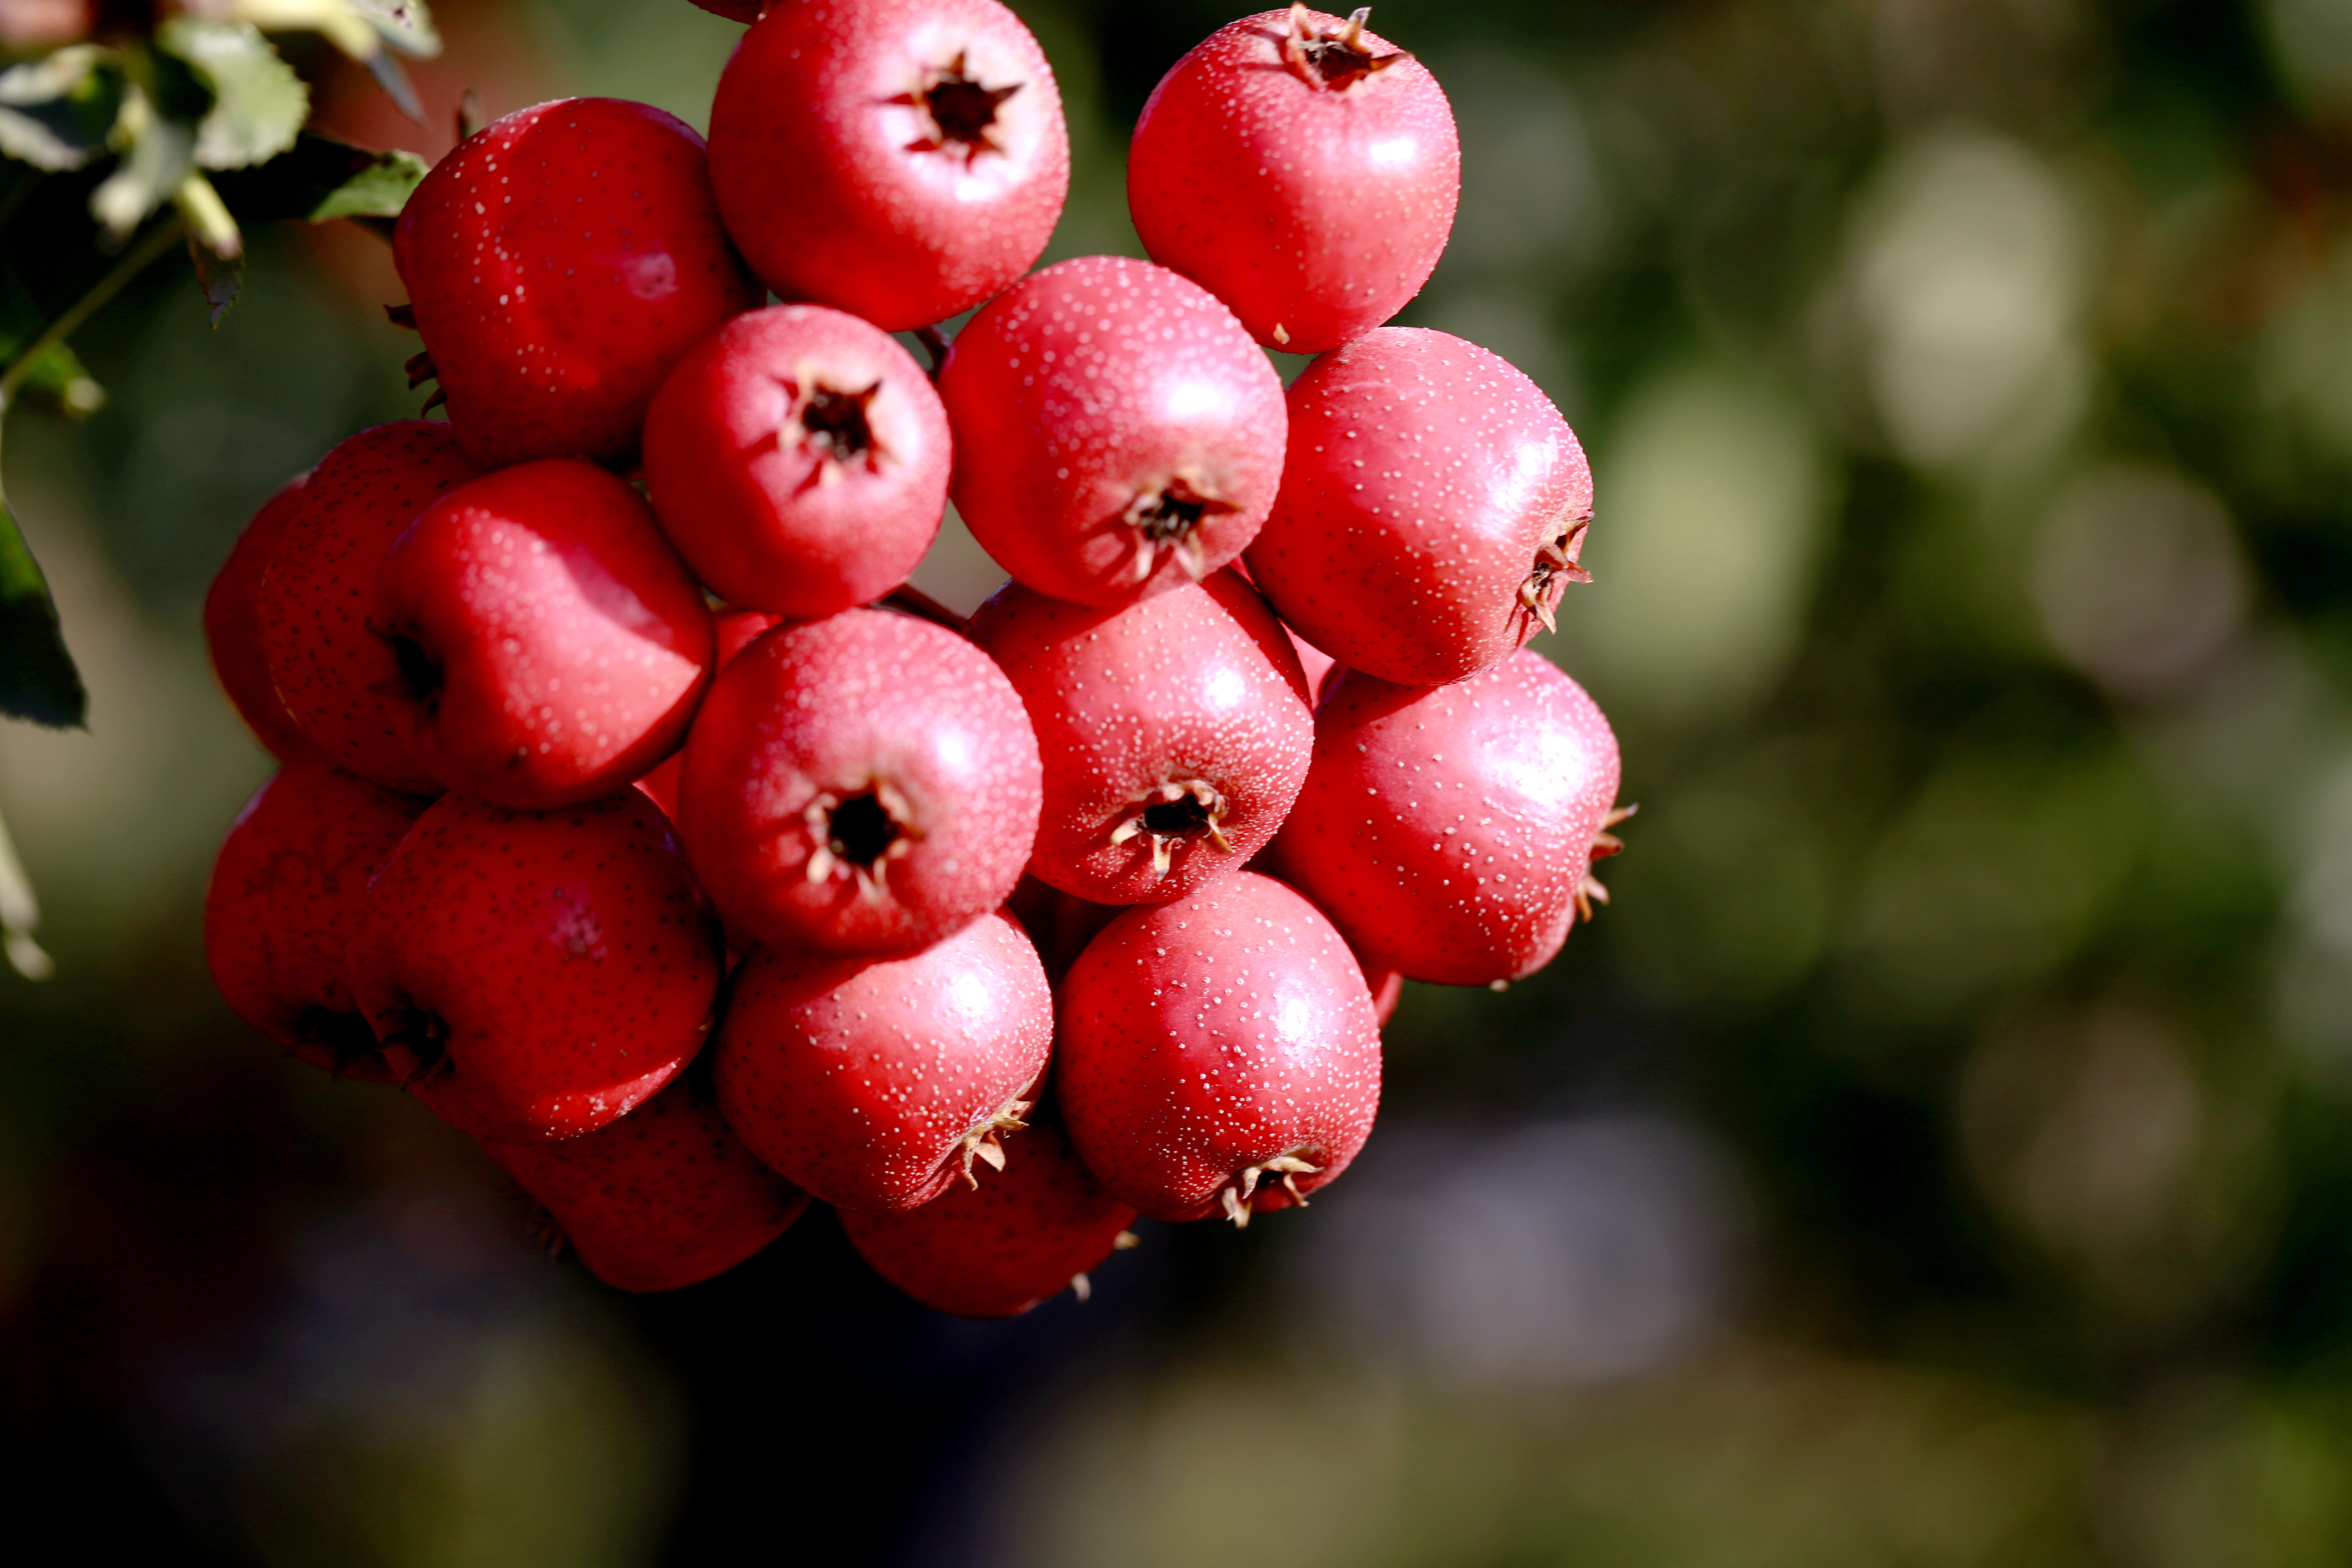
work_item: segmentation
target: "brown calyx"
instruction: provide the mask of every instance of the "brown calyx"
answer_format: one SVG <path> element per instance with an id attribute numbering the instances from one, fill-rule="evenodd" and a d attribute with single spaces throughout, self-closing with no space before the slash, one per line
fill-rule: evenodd
<path id="1" fill-rule="evenodd" d="M 1155 876 L 1164 876 L 1171 868 L 1174 847 L 1190 839 L 1204 837 L 1221 853 L 1233 853 L 1233 847 L 1221 828 L 1229 805 L 1222 793 L 1205 780 L 1192 779 L 1161 784 L 1130 799 L 1135 809 L 1113 828 L 1108 842 L 1117 847 L 1140 835 L 1150 836 Z"/>
<path id="2" fill-rule="evenodd" d="M 1204 520 L 1239 510 L 1223 498 L 1195 471 L 1178 472 L 1160 484 L 1138 489 L 1118 520 L 1137 531 L 1131 580 L 1139 583 L 1152 575 L 1162 549 L 1171 552 L 1189 578 L 1198 583 L 1205 574 L 1205 560 L 1196 535 Z"/>
<path id="3" fill-rule="evenodd" d="M 1004 153 L 995 137 L 998 106 L 1022 89 L 1022 82 L 997 88 L 985 87 L 967 74 L 966 54 L 961 50 L 946 67 L 928 68 L 924 84 L 918 89 L 886 101 L 921 109 L 930 121 L 931 133 L 907 144 L 906 151 L 960 153 L 968 165 L 984 152 Z"/>
<path id="4" fill-rule="evenodd" d="M 1034 1107 L 1035 1100 L 1026 1090 L 1000 1105 L 986 1120 L 977 1123 L 964 1134 L 960 1146 L 961 1175 L 969 1189 L 979 1186 L 971 1168 L 975 1160 L 1000 1173 L 1005 1168 L 1006 1158 L 1001 1142 L 1001 1134 L 1025 1129 L 1028 1124 L 1024 1119 Z"/>
<path id="5" fill-rule="evenodd" d="M 877 904 L 887 891 L 887 868 L 890 861 L 904 858 L 921 836 L 912 825 L 910 809 L 903 795 L 888 782 L 876 779 L 860 790 L 845 795 L 820 791 L 804 809 L 804 824 L 814 842 L 806 863 L 805 878 L 811 883 L 822 882 L 839 875 L 855 880 L 864 900 Z"/>
<path id="6" fill-rule="evenodd" d="M 1634 816 L 1639 808 L 1638 803 L 1612 808 L 1604 820 L 1603 829 L 1595 836 L 1588 858 L 1588 866 L 1621 852 L 1624 847 L 1622 840 L 1611 830 Z M 1596 903 L 1605 906 L 1610 900 L 1608 890 L 1588 868 L 1581 879 L 1575 897 L 1575 903 L 1580 918 L 1589 923 L 1594 918 L 1592 906 Z"/>
<path id="7" fill-rule="evenodd" d="M 1521 607 L 1539 620 L 1547 631 L 1557 632 L 1555 612 L 1569 583 L 1591 583 L 1592 575 L 1577 563 L 1591 520 L 1590 511 L 1579 517 L 1559 519 L 1537 552 L 1529 573 L 1518 589 L 1517 601 Z"/>
<path id="8" fill-rule="evenodd" d="M 873 429 L 867 410 L 882 386 L 879 379 L 856 391 L 835 386 L 808 367 L 800 367 L 786 386 L 791 395 L 791 407 L 776 438 L 780 445 L 807 448 L 818 460 L 810 482 L 819 485 L 835 483 L 849 466 L 859 463 L 877 470 L 888 454 Z"/>
<path id="9" fill-rule="evenodd" d="M 404 1000 L 380 1016 L 388 1026 L 381 1036 L 381 1049 L 399 1088 L 407 1089 L 436 1080 L 454 1068 L 446 1049 L 449 1031 L 446 1020 L 435 1012 Z"/>
<path id="10" fill-rule="evenodd" d="M 352 1071 L 353 1065 L 371 1061 L 381 1066 L 383 1060 L 379 1042 L 362 1014 L 355 1012 L 340 1012 L 321 1005 L 304 1008 L 293 1025 L 292 1035 L 305 1045 L 316 1047 L 329 1058 L 331 1076 L 341 1077 Z"/>
<path id="11" fill-rule="evenodd" d="M 1296 1175 L 1317 1173 L 1321 1168 L 1303 1157 L 1313 1150 L 1303 1144 L 1256 1165 L 1247 1166 L 1231 1177 L 1218 1194 L 1223 1213 L 1239 1228 L 1246 1228 L 1251 1215 L 1253 1200 L 1261 1184 L 1274 1184 L 1269 1178 L 1276 1177 L 1294 1205 L 1302 1208 L 1308 1205 L 1296 1184 Z"/>
<path id="12" fill-rule="evenodd" d="M 1287 33 L 1283 43 L 1283 58 L 1294 74 L 1311 87 L 1344 91 L 1371 75 L 1413 57 L 1403 50 L 1375 56 L 1361 38 L 1370 6 L 1356 7 L 1338 33 L 1326 32 L 1314 26 L 1307 5 L 1294 2 L 1289 14 Z"/>

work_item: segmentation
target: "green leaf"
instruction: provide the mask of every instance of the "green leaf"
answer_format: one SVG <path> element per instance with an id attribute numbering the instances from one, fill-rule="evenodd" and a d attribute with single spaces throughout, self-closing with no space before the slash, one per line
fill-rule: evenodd
<path id="1" fill-rule="evenodd" d="M 197 164 L 207 169 L 242 168 L 268 161 L 292 146 L 309 112 L 309 89 L 250 23 L 212 21 L 184 16 L 167 20 L 156 32 L 158 47 L 187 64 L 212 94 L 213 102 L 196 129 L 194 156 Z"/>
<path id="2" fill-rule="evenodd" d="M 0 500 L 0 713 L 57 728 L 83 726 L 87 712 L 87 693 L 62 637 L 58 614 L 45 579 L 4 500 Z"/>
<path id="3" fill-rule="evenodd" d="M 122 106 L 125 84 L 113 52 L 92 44 L 60 48 L 44 58 L 0 69 L 0 153 L 52 173 L 79 168 L 105 149 Z"/>
<path id="4" fill-rule="evenodd" d="M 306 132 L 289 152 L 256 169 L 223 173 L 212 182 L 234 214 L 244 223 L 291 218 L 320 222 L 343 217 L 387 219 L 397 217 L 409 195 L 430 167 L 415 154 L 399 151 L 374 152 Z"/>
<path id="5" fill-rule="evenodd" d="M 149 111 L 124 114 L 124 125 L 133 127 L 129 150 L 113 173 L 92 192 L 89 207 L 112 245 L 123 242 L 146 217 L 171 196 L 193 167 L 194 129 L 180 121 L 161 118 Z"/>

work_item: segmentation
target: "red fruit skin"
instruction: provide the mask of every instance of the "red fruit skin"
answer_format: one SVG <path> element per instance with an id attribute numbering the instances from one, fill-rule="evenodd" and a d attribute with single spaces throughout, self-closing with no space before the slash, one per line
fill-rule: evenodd
<path id="1" fill-rule="evenodd" d="M 375 1083 L 391 1079 L 350 984 L 348 959 L 352 933 L 366 885 L 430 803 L 383 788 L 315 761 L 297 760 L 272 775 L 247 803 L 224 840 L 207 890 L 205 915 L 205 955 L 216 986 L 234 1012 L 300 1060 L 335 1075 Z"/>
<path id="2" fill-rule="evenodd" d="M 780 622 L 781 617 L 758 611 L 728 608 L 713 616 L 715 652 L 714 672 L 722 668 L 758 637 Z M 635 787 L 656 803 L 674 824 L 677 817 L 677 795 L 682 767 L 682 750 L 669 755 L 636 781 Z"/>
<path id="3" fill-rule="evenodd" d="M 404 671 L 429 666 L 429 682 L 410 675 L 397 689 L 410 755 L 444 786 L 518 809 L 550 810 L 620 790 L 678 748 L 716 663 L 711 617 L 701 593 L 633 488 L 604 469 L 572 459 L 545 459 L 499 471 L 454 489 L 418 516 L 392 544 L 378 573 L 372 623 L 378 636 L 394 640 Z"/>
<path id="4" fill-rule="evenodd" d="M 269 678 L 287 710 L 306 736 L 336 765 L 389 787 L 415 793 L 440 793 L 438 779 L 412 757 L 404 738 L 407 724 L 401 698 L 402 674 L 391 645 L 370 628 L 376 577 L 390 544 L 416 515 L 440 496 L 482 474 L 447 426 L 417 420 L 394 422 L 361 431 L 328 452 L 303 488 L 299 508 L 287 519 L 262 580 L 257 600 Z"/>
<path id="5" fill-rule="evenodd" d="M 1014 583 L 1004 585 L 973 615 L 969 635 L 1002 668 L 1025 704 L 1044 763 L 1044 805 L 1029 869 L 1040 880 L 1098 904 L 1163 902 L 1181 897 L 1237 868 L 1272 837 L 1295 798 L 1311 755 L 1313 723 L 1297 663 L 1273 614 L 1237 574 L 1225 571 L 1204 582 L 1115 609 L 1093 609 L 1050 599 Z M 1216 825 L 1230 848 L 1222 851 L 1202 826 L 1170 836 L 1167 869 L 1158 869 L 1153 819 L 1122 843 L 1112 837 L 1154 802 L 1159 785 L 1198 780 L 1210 785 L 1223 801 Z"/>
<path id="6" fill-rule="evenodd" d="M 1287 624 L 1341 664 L 1402 685 L 1457 680 L 1517 650 L 1543 623 L 1519 598 L 1548 541 L 1564 540 L 1568 567 L 1549 574 L 1541 598 L 1548 613 L 1578 573 L 1572 563 L 1592 509 L 1591 473 L 1573 432 L 1537 386 L 1498 356 L 1444 332 L 1385 327 L 1318 361 L 1291 384 L 1288 453 L 1281 495 L 1247 555 L 1252 577 Z"/>
<path id="7" fill-rule="evenodd" d="M 635 454 L 646 404 L 675 363 L 730 315 L 758 306 L 762 294 L 730 248 L 713 201 L 702 138 L 682 121 L 646 104 L 594 98 L 555 100 L 505 116 L 459 144 L 433 169 L 406 201 L 394 233 L 394 257 L 458 437 L 488 468 L 556 456 L 621 462 Z"/>
<path id="8" fill-rule="evenodd" d="M 967 1318 L 1003 1318 L 1026 1312 L 1100 1264 L 1114 1249 L 1136 1212 L 1102 1191 L 1057 1126 L 1034 1124 L 1021 1136 L 1004 1168 L 969 1190 L 958 1183 L 923 1206 L 903 1214 L 840 1213 L 843 1229 L 860 1256 L 884 1279 L 927 1307 Z"/>
<path id="9" fill-rule="evenodd" d="M 1259 342 L 1307 354 L 1333 349 L 1388 320 L 1419 291 L 1433 269 L 1452 228 L 1459 192 L 1460 152 L 1454 121 L 1442 89 L 1425 68 L 1409 57 L 1334 89 L 1286 61 L 1291 14 L 1272 10 L 1229 24 L 1179 61 L 1155 89 L 1139 116 L 1129 151 L 1128 193 L 1136 230 L 1151 258 L 1192 279 L 1225 302 Z M 1308 11 L 1310 25 L 1328 35 L 1345 27 L 1340 17 Z M 1395 52 L 1394 46 L 1366 30 L 1361 40 L 1376 57 Z"/>
<path id="10" fill-rule="evenodd" d="M 905 615 L 861 608 L 815 622 L 781 625 L 751 645 L 715 681 L 684 751 L 677 817 L 688 857 L 730 930 L 771 945 L 841 956 L 908 952 L 946 937 L 1001 904 L 1017 881 L 1035 835 L 1042 791 L 1036 742 L 1019 696 L 987 656 L 955 634 Z M 811 858 L 826 846 L 825 805 L 874 795 L 882 785 L 893 792 L 907 818 L 869 897 L 847 859 L 827 854 L 812 879 Z"/>
<path id="11" fill-rule="evenodd" d="M 297 511 L 308 472 L 290 480 L 265 502 L 242 531 L 207 591 L 202 618 L 207 647 L 220 685 L 255 737 L 280 762 L 300 759 L 324 760 L 287 711 L 270 681 L 260 616 L 259 597 L 262 581 L 285 526 Z"/>
<path id="12" fill-rule="evenodd" d="M 1566 939 L 1620 783 L 1619 748 L 1604 716 L 1575 681 L 1537 655 L 1523 651 L 1465 681 L 1431 689 L 1398 687 L 1351 671 L 1331 690 L 1317 716 L 1314 761 L 1306 787 L 1269 855 L 1276 868 L 1329 914 L 1366 959 L 1418 980 L 1470 986 L 1526 976 L 1551 960 Z"/>
<path id="13" fill-rule="evenodd" d="M 948 418 L 928 376 L 889 335 L 855 317 L 819 306 L 785 305 L 739 316 L 692 351 L 666 381 L 648 410 L 644 437 L 645 477 L 665 530 L 702 581 L 729 601 L 800 618 L 817 618 L 875 599 L 905 580 L 929 549 L 943 517 L 951 460 Z M 819 390 L 853 395 L 871 391 L 861 410 L 873 442 L 862 455 L 837 460 L 801 418 L 809 395 Z"/>
<path id="14" fill-rule="evenodd" d="M 755 271 L 781 298 L 831 304 L 892 331 L 934 323 L 979 304 L 1016 280 L 1043 251 L 1061 211 L 1069 178 L 1068 138 L 1057 87 L 1043 52 L 1017 16 L 993 0 L 798 0 L 771 6 L 745 35 L 721 75 L 710 114 L 710 173 L 728 230 Z M 990 148 L 971 153 L 959 141 L 939 145 L 939 126 L 913 97 L 961 57 L 969 79 L 987 89 L 1018 88 L 995 105 Z"/>
<path id="15" fill-rule="evenodd" d="M 1229 310 L 1199 286 L 1169 270 L 1124 257 L 1090 257 L 1060 263 L 1025 279 L 982 310 L 958 335 L 939 383 L 955 433 L 954 501 L 974 537 L 1014 579 L 1044 595 L 1080 604 L 1114 606 L 1196 581 L 1239 556 L 1267 516 L 1281 479 L 1286 416 L 1279 376 Z M 1131 507 L 1152 502 L 1176 484 L 1181 498 L 1211 498 L 1216 507 L 1191 529 L 1185 552 L 1154 543 L 1129 517 Z"/>
<path id="16" fill-rule="evenodd" d="M 615 1289 L 642 1292 L 676 1289 L 716 1277 L 762 1250 L 806 1211 L 810 1197 L 762 1165 L 728 1128 L 699 1073 L 687 1073 L 623 1118 L 597 1131 L 559 1142 L 505 1144 L 483 1141 L 479 1145 L 547 1214 L 593 1275 Z"/>
<path id="17" fill-rule="evenodd" d="M 1338 666 L 1334 659 L 1286 626 L 1285 630 L 1294 652 L 1299 661 L 1310 697 L 1310 704 L 1318 703 L 1332 672 Z"/>
<path id="18" fill-rule="evenodd" d="M 1293 1152 L 1318 1169 L 1294 1175 L 1300 1193 L 1312 1192 L 1341 1173 L 1370 1133 L 1381 1078 L 1378 1023 L 1360 968 L 1338 931 L 1303 896 L 1275 879 L 1244 870 L 1178 902 L 1134 909 L 1113 921 L 1083 953 L 1060 986 L 1055 1092 L 1077 1152 L 1108 1190 L 1152 1218 L 1181 1222 L 1226 1212 L 1223 1198 L 1248 1169 Z M 1276 1173 L 1256 1186 L 1249 1206 L 1259 1213 L 1290 1205 Z"/>
<path id="19" fill-rule="evenodd" d="M 754 954 L 736 973 L 713 1068 L 719 1103 L 730 1125 L 761 1161 L 821 1198 L 843 1208 L 897 1213 L 922 1205 L 963 1179 L 974 1141 L 992 1137 L 992 1121 L 1013 1101 L 1034 1101 L 1047 1064 L 1054 1029 L 1050 990 L 1034 950 L 1015 921 L 993 911 L 920 952 L 899 958 L 853 961 L 773 951 Z"/>
<path id="20" fill-rule="evenodd" d="M 546 814 L 517 812 L 459 795 L 446 795 L 423 816 L 370 886 L 352 949 L 352 988 L 394 1070 L 419 1099 L 458 1131 L 505 1143 L 574 1138 L 616 1121 L 667 1085 L 701 1047 L 719 983 L 719 944 L 664 818 L 641 795 L 630 791 Z"/>

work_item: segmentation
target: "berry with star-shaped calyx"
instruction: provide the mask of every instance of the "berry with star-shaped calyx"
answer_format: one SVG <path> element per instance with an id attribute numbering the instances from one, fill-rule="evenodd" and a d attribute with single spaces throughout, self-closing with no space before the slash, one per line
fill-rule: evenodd
<path id="1" fill-rule="evenodd" d="M 974 1163 L 1003 1170 L 1009 1157 L 1001 1141 L 1024 1128 L 1045 1072 L 1053 1032 L 1052 995 L 1034 949 L 1013 920 L 993 911 L 917 953 L 885 959 L 836 959 L 772 950 L 752 955 L 732 977 L 729 1007 L 716 1041 L 715 1084 L 727 1121 L 765 1163 L 819 1197 L 846 1209 L 901 1212 L 926 1204 L 954 1184 L 977 1184 Z"/>
<path id="2" fill-rule="evenodd" d="M 1019 696 L 996 665 L 969 641 L 925 620 L 887 610 L 852 609 L 816 622 L 782 624 L 756 640 L 719 674 L 693 725 L 684 755 L 677 814 L 689 858 L 730 931 L 772 946 L 844 955 L 907 952 L 940 940 L 1002 903 L 1017 881 L 1038 827 L 1041 765 L 1034 734 Z"/>
<path id="3" fill-rule="evenodd" d="M 1123 257 L 1089 257 L 1055 264 L 1024 279 L 982 309 L 959 334 L 940 375 L 940 392 L 956 433 L 954 500 L 975 539 L 1019 583 L 1055 598 L 1112 606 L 1200 580 L 1239 556 L 1264 521 L 1280 485 L 1286 417 L 1280 378 L 1230 311 L 1198 285 L 1165 268 Z"/>
<path id="4" fill-rule="evenodd" d="M 874 600 L 904 580 L 931 544 L 944 512 L 950 463 L 949 423 L 929 377 L 889 335 L 850 314 L 819 306 L 783 305 L 740 316 L 696 348 L 673 372 L 648 410 L 644 439 L 645 474 L 653 502 L 667 534 L 703 582 L 734 605 L 812 619 Z"/>
<path id="5" fill-rule="evenodd" d="M 710 112 L 710 171 L 728 230 L 755 271 L 782 298 L 834 305 L 890 331 L 928 326 L 979 304 L 1018 279 L 1043 250 L 1061 211 L 1069 178 L 1068 138 L 1057 87 L 1043 52 L 1020 19 L 995 0 L 798 0 L 770 7 L 744 36 L 722 74 Z"/>
<path id="6" fill-rule="evenodd" d="M 1002 667 L 1026 706 L 1045 764 L 1045 805 L 1028 868 L 1045 883 L 1097 903 L 1165 902 L 1236 869 L 1273 837 L 1304 778 L 1314 731 L 1303 676 L 1277 620 L 1244 580 L 1228 570 L 1195 584 L 1107 610 L 1070 605 L 1009 583 L 973 615 L 969 636 Z"/>
<path id="7" fill-rule="evenodd" d="M 1460 154 L 1455 124 L 1442 89 L 1420 62 L 1364 27 L 1365 9 L 1345 19 L 1297 5 L 1230 23 L 1171 67 L 1140 112 L 1129 151 L 1129 209 L 1148 255 L 1202 285 L 1228 305 L 1258 342 L 1297 353 L 1325 353 L 1386 321 L 1417 293 L 1433 269 L 1450 232 L 1458 198 Z"/>

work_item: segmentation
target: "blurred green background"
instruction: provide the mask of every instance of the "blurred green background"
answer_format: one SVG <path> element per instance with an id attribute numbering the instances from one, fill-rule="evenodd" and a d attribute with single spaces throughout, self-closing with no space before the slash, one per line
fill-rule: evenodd
<path id="1" fill-rule="evenodd" d="M 205 584 L 259 500 L 359 425 L 413 412 L 384 248 L 357 232 L 265 234 L 244 302 L 213 332 L 187 278 L 161 267 L 76 340 L 112 402 L 79 427 L 16 417 L 7 477 L 92 691 L 88 734 L 0 727 L 0 805 L 42 898 L 56 980 L 0 979 L 0 1489 L 168 1561 L 547 1565 L 728 1559 L 937 1564 L 1656 1565 L 1660 1568 L 2311 1565 L 2352 1559 L 2352 0 L 1734 0 L 1663 5 L 1385 0 L 1372 25 L 1435 70 L 1461 119 L 1465 184 L 1451 249 L 1405 322 L 1450 330 L 1510 357 L 1555 397 L 1593 454 L 1599 517 L 1551 654 L 1617 723 L 1635 819 L 1604 911 L 1547 973 L 1502 995 L 1412 987 L 1391 1030 L 1383 1123 L 1356 1171 L 1309 1212 L 1250 1229 L 1157 1227 L 1072 1300 L 1011 1325 L 959 1325 L 892 1302 L 818 1216 L 735 1277 L 656 1301 L 625 1300 L 531 1253 L 489 1167 L 410 1102 L 282 1065 L 221 1008 L 203 972 L 197 911 L 213 847 L 267 763 L 212 686 L 196 625 Z M 472 84 L 494 114 L 566 91 L 646 98 L 698 124 L 736 27 L 675 0 L 447 0 L 445 57 L 416 73 L 437 127 L 420 133 L 320 57 L 320 124 L 360 140 L 446 150 L 446 106 Z M 1229 9 L 1023 1 L 1072 111 L 1074 192 L 1049 257 L 1136 249 L 1120 194 L 1125 132 L 1157 77 Z M 968 605 L 993 578 L 952 536 L 918 580 Z"/>

